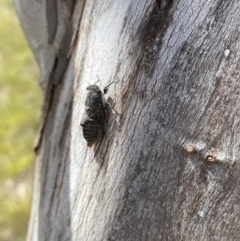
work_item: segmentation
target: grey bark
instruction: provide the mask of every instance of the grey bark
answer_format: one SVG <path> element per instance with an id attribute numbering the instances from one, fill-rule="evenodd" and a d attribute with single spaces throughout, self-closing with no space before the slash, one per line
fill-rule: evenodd
<path id="1" fill-rule="evenodd" d="M 52 1 L 46 5 L 45 1 L 34 2 L 29 0 L 15 2 L 22 25 L 40 66 L 46 90 L 42 122 L 36 147 L 37 152 L 34 194 L 28 236 L 28 241 L 61 240 L 97 240 L 132 240 L 238 240 L 240 235 L 240 169 L 239 165 L 240 125 L 239 71 L 240 51 L 239 37 L 240 27 L 240 2 L 236 0 L 222 1 L 201 0 L 131 1 Z M 107 130 L 99 150 L 94 157 L 96 146 L 89 149 L 82 135 L 80 124 L 83 113 L 87 86 L 97 81 L 97 75 L 101 79 L 100 83 L 102 88 L 115 79 L 120 78 L 115 86 L 109 88 L 108 98 L 113 106 L 121 115 L 112 112 L 107 123 Z M 46 6 L 57 6 L 55 21 L 50 21 L 49 8 L 46 12 Z M 34 21 L 34 6 L 38 8 L 38 21 Z M 30 29 L 39 29 L 41 37 L 38 32 Z M 27 8 L 28 18 L 24 12 Z"/>

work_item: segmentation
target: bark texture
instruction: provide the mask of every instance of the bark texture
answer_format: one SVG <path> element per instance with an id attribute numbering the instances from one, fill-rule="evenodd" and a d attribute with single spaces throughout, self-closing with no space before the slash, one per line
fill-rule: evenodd
<path id="1" fill-rule="evenodd" d="M 34 8 L 30 0 L 16 1 L 16 7 L 31 46 L 36 56 L 44 56 L 40 62 L 47 83 L 42 123 L 36 149 L 37 153 L 34 197 L 27 241 L 84 240 L 88 241 L 115 240 L 122 241 L 161 240 L 238 240 L 240 235 L 240 173 L 239 158 L 240 136 L 240 89 L 239 80 L 240 46 L 239 42 L 240 30 L 240 4 L 239 0 L 221 1 L 202 0 L 128 1 L 64 1 L 34 2 L 42 11 L 37 22 L 31 21 L 34 15 L 24 19 L 23 6 L 29 6 L 28 12 L 32 12 Z M 96 82 L 99 75 L 101 89 L 115 79 L 120 79 L 117 83 L 109 88 L 108 100 L 121 115 L 112 112 L 108 121 L 106 133 L 100 148 L 94 157 L 97 147 L 87 148 L 87 144 L 82 135 L 80 124 L 83 113 L 87 86 Z M 30 26 L 45 33 L 40 40 L 34 36 L 38 33 L 27 30 Z M 39 51 L 33 48 L 33 39 L 42 47 Z M 56 12 L 52 21 L 48 20 L 50 11 Z"/>

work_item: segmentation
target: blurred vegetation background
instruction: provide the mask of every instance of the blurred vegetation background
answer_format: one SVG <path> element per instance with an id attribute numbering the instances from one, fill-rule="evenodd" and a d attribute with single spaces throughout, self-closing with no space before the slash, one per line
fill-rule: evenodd
<path id="1" fill-rule="evenodd" d="M 12 0 L 0 0 L 0 7 L 1 16 L 0 27 L 0 241 L 22 241 L 26 239 L 27 228 L 30 210 L 33 181 L 34 165 L 34 158 L 33 145 L 39 124 L 42 99 L 42 94 L 37 82 L 39 76 L 39 72 L 31 51 L 28 46 L 13 6 Z"/>

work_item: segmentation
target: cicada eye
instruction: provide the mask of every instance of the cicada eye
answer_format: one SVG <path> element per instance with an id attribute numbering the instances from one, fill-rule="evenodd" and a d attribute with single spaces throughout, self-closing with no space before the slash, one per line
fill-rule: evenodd
<path id="1" fill-rule="evenodd" d="M 103 90 L 104 94 L 106 94 L 108 90 L 108 87 L 105 87 Z"/>

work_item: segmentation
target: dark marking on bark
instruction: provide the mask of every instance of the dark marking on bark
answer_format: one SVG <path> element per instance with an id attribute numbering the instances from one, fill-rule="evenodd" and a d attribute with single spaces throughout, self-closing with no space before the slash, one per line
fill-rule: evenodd
<path id="1" fill-rule="evenodd" d="M 219 22 L 219 21 L 224 23 L 225 21 L 226 16 L 225 12 L 227 8 L 232 7 L 229 5 L 232 5 L 233 1 L 227 2 L 229 1 L 222 0 L 218 0 L 218 4 L 217 2 L 216 7 L 213 13 L 215 17 L 214 20 L 215 22 Z"/>
<path id="2" fill-rule="evenodd" d="M 69 132 L 69 125 L 71 121 L 72 113 L 72 106 L 73 98 L 71 95 L 70 99 L 71 98 L 69 105 L 65 107 L 68 111 L 64 121 L 64 126 L 62 134 L 59 140 L 58 147 L 59 145 L 59 150 L 64 150 L 64 146 L 65 140 Z"/>
<path id="3" fill-rule="evenodd" d="M 191 215 L 195 210 L 196 208 L 196 206 L 201 196 L 203 189 L 203 187 L 199 189 L 196 195 L 197 196 L 195 196 L 189 211 Z"/>
<path id="4" fill-rule="evenodd" d="M 48 39 L 48 43 L 51 44 L 52 44 L 55 38 L 55 37 L 57 30 L 58 21 L 57 4 L 57 0 L 47 0 L 46 3 L 46 13 L 47 23 Z"/>
<path id="5" fill-rule="evenodd" d="M 156 4 L 160 9 L 162 5 L 162 3 L 164 1 L 161 0 L 156 0 Z"/>
<path id="6" fill-rule="evenodd" d="M 72 36 L 73 31 L 72 26 L 72 22 L 73 21 L 69 20 L 66 26 L 66 30 L 61 42 L 60 47 L 57 58 L 57 62 L 56 66 L 53 70 L 50 76 L 51 79 L 53 79 L 54 85 L 58 85 L 60 82 L 66 70 L 69 60 L 70 57 L 69 54 L 70 47 Z"/>
<path id="7" fill-rule="evenodd" d="M 146 22 L 144 19 L 140 26 L 139 31 L 140 35 L 139 36 L 140 40 L 141 52 L 141 56 L 139 66 L 140 64 L 140 70 L 145 70 L 145 71 L 149 77 L 153 71 L 158 60 L 158 55 L 162 44 L 162 40 L 165 34 L 172 19 L 172 14 L 173 0 L 169 1 L 157 1 L 156 5 L 152 9 L 148 16 Z"/>
<path id="8" fill-rule="evenodd" d="M 53 204 L 55 200 L 55 194 L 57 191 L 58 183 L 58 179 L 62 176 L 57 174 L 60 173 L 59 172 L 61 168 L 61 164 L 63 163 L 59 162 L 58 165 L 56 174 L 58 175 L 55 176 L 54 180 L 54 184 L 53 189 L 51 194 L 51 198 L 49 203 L 48 212 L 47 216 L 50 217 L 51 215 L 51 211 L 53 207 Z"/>
<path id="9" fill-rule="evenodd" d="M 137 82 L 138 78 L 141 74 L 145 74 L 146 77 L 151 77 L 152 74 L 156 67 L 157 61 L 158 63 L 159 54 L 162 44 L 162 39 L 163 39 L 168 27 L 172 20 L 173 13 L 178 1 L 174 4 L 173 1 L 165 1 L 165 4 L 160 8 L 158 2 L 148 10 L 142 18 L 142 21 L 139 25 L 137 32 L 137 36 L 132 36 L 132 38 L 136 38 L 138 40 L 132 41 L 133 46 L 132 46 L 130 54 L 134 62 L 134 68 L 132 72 L 129 76 L 130 81 L 127 89 L 122 91 L 122 109 L 121 113 L 125 113 L 121 117 L 119 128 L 119 132 L 123 124 L 127 115 L 129 103 L 133 101 L 140 100 L 146 102 L 146 93 L 145 89 L 147 84 L 147 80 L 141 83 Z M 132 100 L 133 95 L 129 95 L 130 90 L 136 92 L 136 99 Z M 123 24 L 122 31 L 124 31 L 124 29 L 128 23 L 128 19 L 126 17 Z M 137 87 L 141 85 L 141 90 Z M 131 11 L 130 7 L 127 11 Z"/>
<path id="10" fill-rule="evenodd" d="M 77 0 L 63 0 L 66 4 L 69 10 L 70 14 L 71 18 L 72 17 L 74 10 L 74 8 L 76 4 Z"/>
<path id="11" fill-rule="evenodd" d="M 58 64 L 58 56 L 56 56 L 52 70 L 53 73 L 53 70 L 55 70 L 57 68 Z M 52 79 L 52 78 L 51 77 L 51 79 Z M 51 73 L 51 74 L 52 74 L 52 73 Z"/>
<path id="12" fill-rule="evenodd" d="M 77 39 L 79 31 L 80 31 L 80 25 L 82 18 L 86 0 L 76 0 L 74 3 L 74 10 L 72 19 L 73 23 L 73 32 L 70 47 L 69 54 L 71 54 L 73 50 L 73 48 Z"/>
<path id="13" fill-rule="evenodd" d="M 53 82 L 51 78 L 48 83 L 47 90 L 45 94 L 44 103 L 42 108 L 42 112 L 41 123 L 38 131 L 37 140 L 35 140 L 34 149 L 35 153 L 38 154 L 38 151 L 40 147 L 42 142 L 43 134 L 48 116 L 49 115 L 50 107 L 52 103 L 54 94 Z M 56 60 L 55 61 L 56 63 Z"/>
<path id="14" fill-rule="evenodd" d="M 58 210 L 59 210 L 60 200 L 61 202 L 60 197 L 60 195 L 62 191 L 64 184 L 64 179 L 68 178 L 66 176 L 67 163 L 66 163 L 68 159 L 67 158 L 69 154 L 69 148 L 70 150 L 69 146 L 67 149 L 67 153 L 65 158 L 64 159 L 62 175 L 59 175 L 57 176 L 61 178 L 60 181 L 58 188 L 57 194 L 57 198 L 55 199 L 57 203 L 56 206 L 55 216 L 57 216 Z M 67 129 L 69 132 L 69 125 Z M 63 148 L 59 150 L 61 150 L 61 151 L 65 149 Z M 52 193 L 55 193 L 55 189 L 54 192 Z M 56 180 L 57 182 L 57 177 Z M 49 215 L 50 217 L 50 212 Z"/>
<path id="15" fill-rule="evenodd" d="M 125 16 L 123 20 L 123 24 L 121 30 L 121 32 L 124 32 L 124 30 L 127 26 L 129 22 L 130 20 L 131 22 L 131 18 L 128 17 L 131 16 L 132 12 L 132 7 L 130 4 L 126 12 Z"/>
<path id="16" fill-rule="evenodd" d="M 159 10 L 162 10 L 164 12 L 169 10 L 169 8 L 171 8 L 173 4 L 173 0 L 156 0 L 156 4 L 159 8 Z"/>

